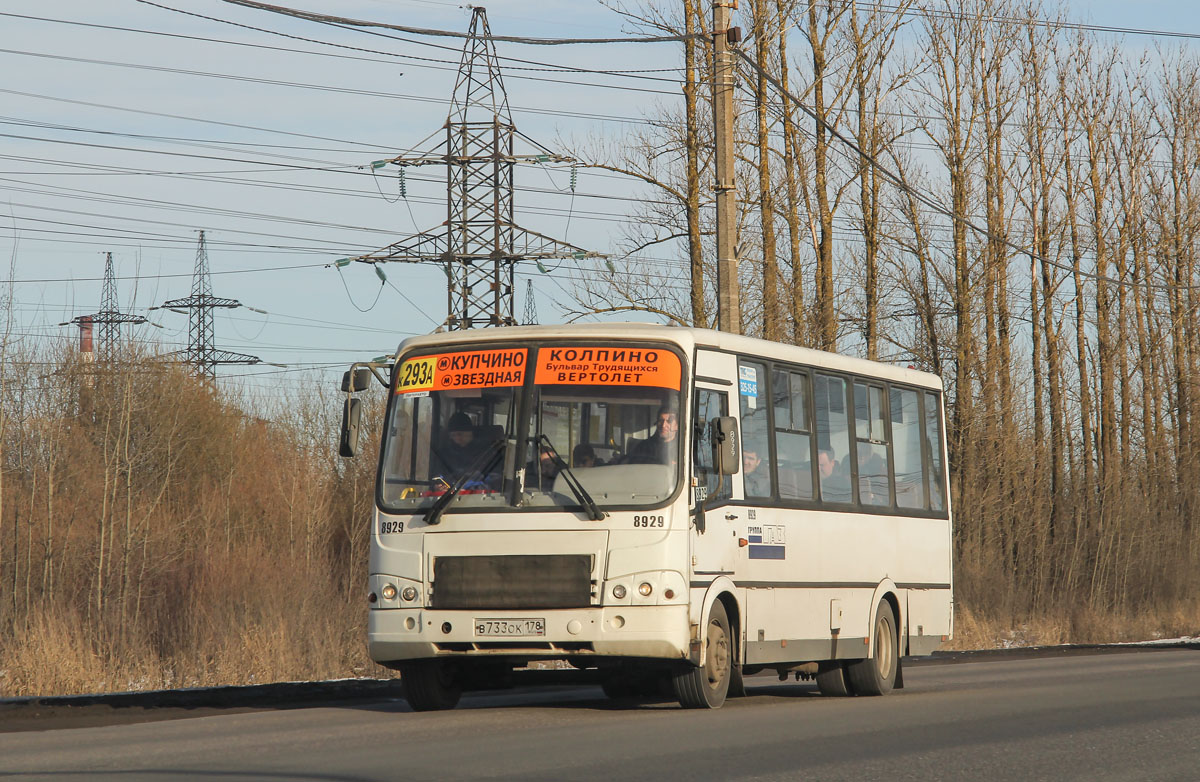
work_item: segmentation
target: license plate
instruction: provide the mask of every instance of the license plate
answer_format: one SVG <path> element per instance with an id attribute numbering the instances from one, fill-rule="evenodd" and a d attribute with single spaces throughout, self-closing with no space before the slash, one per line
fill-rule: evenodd
<path id="1" fill-rule="evenodd" d="M 476 636 L 545 636 L 545 620 L 541 618 L 516 618 L 514 619 L 476 619 L 474 623 Z"/>

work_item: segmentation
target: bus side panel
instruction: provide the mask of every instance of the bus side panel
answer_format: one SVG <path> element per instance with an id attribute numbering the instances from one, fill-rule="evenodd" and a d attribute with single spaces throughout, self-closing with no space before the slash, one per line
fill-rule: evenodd
<path id="1" fill-rule="evenodd" d="M 944 637 L 951 636 L 951 591 L 947 589 L 907 589 L 907 596 L 909 608 L 908 630 L 909 636 L 909 655 L 928 655 L 941 646 Z"/>

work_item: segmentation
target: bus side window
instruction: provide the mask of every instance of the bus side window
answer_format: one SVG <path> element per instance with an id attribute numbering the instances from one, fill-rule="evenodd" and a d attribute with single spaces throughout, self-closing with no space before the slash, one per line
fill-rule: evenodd
<path id="1" fill-rule="evenodd" d="M 938 394 L 925 392 L 924 397 L 925 437 L 929 452 L 929 480 L 930 510 L 942 512 L 945 508 L 944 499 L 945 493 L 940 406 Z"/>
<path id="2" fill-rule="evenodd" d="M 775 448 L 777 458 L 776 479 L 781 499 L 811 500 L 814 496 L 810 430 L 808 412 L 808 379 L 806 374 L 782 369 L 774 369 L 772 378 Z"/>
<path id="3" fill-rule="evenodd" d="M 890 459 L 885 422 L 884 395 L 882 387 L 856 381 L 854 385 L 856 449 L 858 484 L 858 498 L 861 504 L 886 507 L 892 504 L 890 492 Z"/>
<path id="4" fill-rule="evenodd" d="M 713 465 L 713 450 L 711 422 L 714 417 L 728 416 L 728 398 L 725 392 L 697 388 L 695 410 L 693 417 L 693 450 L 694 472 L 699 487 L 704 487 L 707 501 L 730 498 L 731 481 L 727 476 L 722 483 Z"/>
<path id="5" fill-rule="evenodd" d="M 893 441 L 895 488 L 897 507 L 912 509 L 925 509 L 925 494 L 924 466 L 922 454 L 922 425 L 920 420 L 918 394 L 915 390 L 890 388 L 890 410 Z"/>
<path id="6" fill-rule="evenodd" d="M 814 381 L 815 426 L 817 438 L 819 487 L 822 502 L 844 504 L 854 502 L 854 495 L 851 490 L 850 431 L 847 413 L 847 382 L 841 377 L 817 374 Z"/>

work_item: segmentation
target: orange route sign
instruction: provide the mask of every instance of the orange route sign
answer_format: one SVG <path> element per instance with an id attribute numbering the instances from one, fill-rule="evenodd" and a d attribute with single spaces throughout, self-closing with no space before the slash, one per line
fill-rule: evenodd
<path id="1" fill-rule="evenodd" d="M 617 347 L 573 346 L 569 347 L 544 347 L 539 350 L 535 375 L 536 385 L 593 385 L 648 386 L 679 390 L 681 386 L 681 363 L 677 355 L 667 349 Z"/>
<path id="2" fill-rule="evenodd" d="M 527 348 L 464 351 L 411 358 L 404 360 L 400 366 L 396 389 L 396 394 L 426 393 L 439 390 L 514 386 L 524 384 L 527 359 Z"/>

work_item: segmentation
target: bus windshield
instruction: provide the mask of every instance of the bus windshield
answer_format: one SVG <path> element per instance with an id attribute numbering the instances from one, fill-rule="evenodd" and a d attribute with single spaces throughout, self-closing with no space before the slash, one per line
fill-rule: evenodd
<path id="1" fill-rule="evenodd" d="M 660 506 L 677 492 L 681 461 L 680 393 L 681 359 L 669 349 L 543 348 L 535 349 L 469 350 L 406 358 L 396 368 L 395 396 L 385 433 L 380 489 L 381 508 L 395 513 L 426 511 L 448 492 L 454 494 L 447 511 L 512 511 L 524 508 L 577 510 L 593 502 L 602 509 Z"/>

